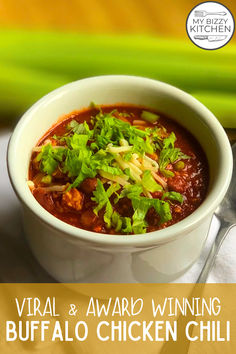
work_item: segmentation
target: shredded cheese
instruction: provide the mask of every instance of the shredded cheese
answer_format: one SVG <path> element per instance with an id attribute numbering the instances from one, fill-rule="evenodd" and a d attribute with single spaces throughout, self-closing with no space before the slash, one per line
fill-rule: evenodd
<path id="1" fill-rule="evenodd" d="M 150 162 L 152 166 L 157 168 L 158 170 L 159 166 L 157 162 L 151 158 L 145 155 L 144 154 L 144 158 L 145 160 Z"/>
<path id="2" fill-rule="evenodd" d="M 169 189 L 167 187 L 167 183 L 158 175 L 153 171 L 151 171 L 152 176 L 162 185 L 165 190 Z"/>
<path id="3" fill-rule="evenodd" d="M 148 191 L 144 188 L 143 187 L 143 192 L 145 196 L 151 199 L 153 199 L 153 198 L 150 192 Z"/>
<path id="4" fill-rule="evenodd" d="M 129 144 L 127 140 L 125 139 L 120 139 L 120 145 L 123 146 L 128 146 Z"/>
<path id="5" fill-rule="evenodd" d="M 100 175 L 104 178 L 108 179 L 108 180 L 116 182 L 123 186 L 130 184 L 131 183 L 127 182 L 128 176 L 125 175 L 121 177 L 122 176 L 115 176 L 107 172 L 105 172 L 101 170 L 98 171 Z"/>
<path id="6" fill-rule="evenodd" d="M 113 144 L 108 144 L 107 149 L 106 149 L 108 152 L 116 154 L 116 153 L 118 154 L 123 152 L 127 152 L 131 150 L 132 148 L 132 146 L 124 146 L 116 147 L 111 145 Z"/>
<path id="7" fill-rule="evenodd" d="M 68 184 L 64 185 L 54 185 L 47 187 L 38 187 L 39 189 L 44 191 L 47 192 L 61 192 L 65 191 L 65 190 L 68 186 Z M 28 181 L 27 183 L 30 189 L 31 183 L 28 182 L 32 182 L 33 183 L 32 181 Z"/>
<path id="8" fill-rule="evenodd" d="M 130 161 L 129 160 L 128 164 L 130 167 L 130 169 L 137 173 L 139 175 L 143 174 L 142 173 L 142 170 L 139 168 L 134 164 Z"/>
<path id="9" fill-rule="evenodd" d="M 143 125 L 147 125 L 147 122 L 140 120 L 134 120 L 133 123 L 133 125 L 138 125 L 136 126 Z"/>
<path id="10" fill-rule="evenodd" d="M 134 155 L 133 153 L 130 160 L 135 166 L 136 164 L 136 166 L 141 168 L 141 164 L 138 159 L 140 157 L 138 155 L 134 153 Z"/>
<path id="11" fill-rule="evenodd" d="M 29 180 L 27 182 L 29 188 L 32 189 L 33 189 L 35 185 L 33 181 Z"/>

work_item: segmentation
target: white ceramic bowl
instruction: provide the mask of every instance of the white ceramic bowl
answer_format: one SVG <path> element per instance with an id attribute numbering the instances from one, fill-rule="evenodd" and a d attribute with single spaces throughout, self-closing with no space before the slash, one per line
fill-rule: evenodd
<path id="1" fill-rule="evenodd" d="M 23 116 L 17 125 L 10 140 L 8 152 L 8 164 L 10 178 L 14 189 L 22 204 L 25 232 L 32 251 L 39 262 L 56 280 L 63 282 L 166 282 L 171 281 L 187 270 L 199 256 L 205 241 L 213 213 L 222 200 L 227 190 L 232 175 L 232 155 L 230 145 L 224 130 L 218 121 L 208 109 L 190 95 L 174 87 L 164 83 L 141 77 L 123 76 L 100 76 L 77 81 L 64 86 L 48 94 L 33 105 Z M 30 156 L 33 148 L 40 138 L 61 116 L 75 110 L 89 106 L 91 101 L 101 104 L 127 103 L 144 105 L 164 113 L 178 122 L 192 133 L 202 146 L 208 158 L 210 169 L 210 184 L 208 193 L 206 198 L 199 208 L 181 222 L 162 230 L 142 235 L 124 236 L 98 234 L 74 227 L 56 218 L 44 209 L 36 200 L 31 193 L 26 183 L 27 179 Z"/>

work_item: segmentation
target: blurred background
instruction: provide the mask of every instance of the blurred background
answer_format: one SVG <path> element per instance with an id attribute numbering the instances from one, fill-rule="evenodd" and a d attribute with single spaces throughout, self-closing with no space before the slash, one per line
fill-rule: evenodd
<path id="1" fill-rule="evenodd" d="M 201 1 L 183 0 L 167 2 L 155 0 L 70 0 L 0 0 L 0 127 L 13 126 L 27 108 L 39 98 L 53 89 L 73 80 L 94 75 L 111 74 L 134 74 L 159 79 L 177 86 L 194 95 L 214 112 L 226 129 L 236 129 L 236 36 L 223 48 L 213 51 L 203 50 L 197 47 L 189 40 L 185 30 L 185 24 L 188 12 Z M 236 15 L 236 0 L 229 0 L 222 2 Z"/>

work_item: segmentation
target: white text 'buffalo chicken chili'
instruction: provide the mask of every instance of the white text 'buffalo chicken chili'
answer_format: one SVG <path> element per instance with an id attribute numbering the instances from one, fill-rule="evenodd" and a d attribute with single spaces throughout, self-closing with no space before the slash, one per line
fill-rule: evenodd
<path id="1" fill-rule="evenodd" d="M 191 214 L 202 202 L 205 197 L 208 185 L 208 166 L 206 158 L 200 146 L 193 136 L 182 127 L 173 121 L 161 115 L 142 107 L 129 105 L 101 106 L 91 105 L 91 108 L 68 115 L 59 123 L 48 131 L 33 150 L 29 171 L 29 179 L 28 184 L 36 200 L 49 212 L 63 221 L 76 227 L 100 233 L 117 234 L 141 234 L 165 228 L 176 223 Z"/>

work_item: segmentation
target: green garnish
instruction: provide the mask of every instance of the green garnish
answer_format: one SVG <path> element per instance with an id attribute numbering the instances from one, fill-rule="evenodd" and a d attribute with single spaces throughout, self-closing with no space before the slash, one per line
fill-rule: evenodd
<path id="1" fill-rule="evenodd" d="M 117 203 L 119 199 L 126 197 L 132 200 L 132 199 L 137 198 L 139 197 L 142 192 L 143 194 L 143 187 L 139 184 L 130 184 L 126 186 L 125 186 L 115 200 L 116 204 Z"/>
<path id="2" fill-rule="evenodd" d="M 160 219 L 159 223 L 161 224 L 166 222 L 172 219 L 172 217 L 169 203 L 158 199 L 151 199 L 143 197 L 138 197 L 140 198 L 133 198 L 131 199 L 133 208 L 135 211 L 132 218 L 133 222 L 132 224 L 133 232 L 136 233 L 146 233 L 147 223 L 145 219 L 147 213 L 149 209 L 153 207 L 158 215 Z"/>
<path id="3" fill-rule="evenodd" d="M 174 144 L 176 140 L 176 135 L 172 132 L 168 137 L 163 140 L 163 147 L 160 153 L 159 160 L 159 164 L 161 173 L 166 177 L 173 177 L 174 173 L 171 171 L 166 169 L 167 165 L 171 163 L 173 164 L 175 162 L 180 159 L 189 159 L 190 157 L 182 153 L 180 149 L 174 147 Z"/>
<path id="4" fill-rule="evenodd" d="M 113 228 L 117 232 L 128 234 L 133 233 L 138 234 L 147 232 L 148 224 L 146 218 L 148 212 L 151 208 L 157 216 L 160 224 L 167 222 L 172 219 L 170 205 L 174 202 L 184 203 L 184 196 L 174 191 L 168 192 L 165 187 L 166 181 L 160 176 L 159 171 L 165 177 L 174 177 L 174 171 L 181 171 L 185 165 L 181 160 L 191 158 L 181 152 L 180 148 L 175 147 L 176 137 L 173 132 L 168 135 L 164 127 L 148 127 L 144 131 L 116 117 L 123 116 L 130 118 L 130 114 L 119 113 L 115 110 L 109 113 L 103 113 L 99 106 L 99 113 L 89 122 L 80 123 L 74 119 L 68 123 L 66 132 L 61 136 L 53 136 L 55 146 L 48 144 L 39 148 L 35 161 L 40 163 L 40 169 L 45 175 L 41 178 L 42 183 L 51 184 L 54 178 L 54 172 L 58 170 L 65 175 L 70 183 L 66 191 L 72 188 L 79 188 L 81 183 L 87 178 L 97 178 L 97 186 L 91 199 L 95 202 L 94 212 L 97 216 L 101 211 L 107 228 Z M 133 213 L 132 217 L 121 216 L 113 205 L 118 203 L 123 198 L 128 198 L 131 202 Z M 143 111 L 140 117 L 152 123 L 156 122 L 159 116 L 147 111 Z M 152 197 L 151 193 L 160 192 L 160 199 Z"/>
<path id="5" fill-rule="evenodd" d="M 51 144 L 46 144 L 48 145 L 43 146 L 41 152 L 37 155 L 36 160 L 36 161 L 40 162 L 40 170 L 48 175 L 50 175 L 55 171 L 59 164 L 62 161 L 65 154 L 65 150 L 60 148 L 52 148 Z"/>
<path id="6" fill-rule="evenodd" d="M 120 194 L 115 201 L 118 202 L 122 198 L 126 197 L 131 200 L 134 212 L 132 219 L 132 229 L 134 233 L 145 233 L 146 231 L 147 223 L 145 219 L 147 213 L 149 209 L 153 207 L 160 218 L 160 223 L 163 223 L 167 221 L 171 220 L 172 216 L 171 217 L 170 207 L 168 202 L 157 199 L 152 199 L 141 196 L 143 189 L 141 185 L 135 184 L 136 185 L 131 185 L 124 188 L 123 189 Z"/>
<path id="7" fill-rule="evenodd" d="M 143 110 L 141 114 L 141 117 L 142 119 L 151 123 L 153 123 L 157 122 L 157 121 L 160 117 L 160 116 L 154 113 L 147 111 Z"/>
<path id="8" fill-rule="evenodd" d="M 168 199 L 172 201 L 177 201 L 181 203 L 182 204 L 184 200 L 183 195 L 177 192 L 173 191 L 169 192 L 165 192 L 162 197 L 163 201 L 164 199 Z"/>
<path id="9" fill-rule="evenodd" d="M 147 171 L 144 171 L 142 179 L 142 182 L 141 182 L 144 188 L 148 191 L 154 193 L 152 192 L 161 191 L 163 189 L 154 179 L 152 176 L 150 171 L 149 170 L 145 170 Z"/>
<path id="10" fill-rule="evenodd" d="M 94 102 L 93 101 L 90 103 L 90 107 L 94 109 L 96 109 L 100 111 L 101 111 L 101 107 Z"/>
<path id="11" fill-rule="evenodd" d="M 93 210 L 96 215 L 98 215 L 98 212 L 105 207 L 104 220 L 108 228 L 112 227 L 111 226 L 111 220 L 113 212 L 113 209 L 111 203 L 109 199 L 113 193 L 114 193 L 121 188 L 118 184 L 114 184 L 110 186 L 106 191 L 101 181 L 97 179 L 98 184 L 96 189 L 93 193 L 94 197 L 91 199 L 97 203 L 97 205 Z"/>
<path id="12" fill-rule="evenodd" d="M 145 139 L 148 134 L 144 131 L 140 130 L 126 122 L 114 117 L 111 112 L 103 114 L 99 113 L 96 117 L 96 122 L 94 128 L 94 137 L 95 141 L 99 148 L 105 149 L 109 143 L 115 146 L 120 146 L 120 140 L 123 139 L 127 140 L 128 143 L 133 146 L 132 152 L 141 152 L 139 153 L 147 152 L 151 153 L 153 150 L 148 141 Z"/>
<path id="13" fill-rule="evenodd" d="M 177 171 L 181 171 L 183 168 L 184 170 L 185 164 L 183 161 L 179 161 L 174 164 L 174 169 Z"/>
<path id="14" fill-rule="evenodd" d="M 72 120 L 68 125 L 67 127 L 69 131 L 72 131 L 73 133 L 80 134 L 85 134 L 89 136 L 92 136 L 93 132 L 94 131 L 90 130 L 88 125 L 86 121 L 82 122 L 84 123 L 79 123 L 75 120 Z"/>
<path id="15" fill-rule="evenodd" d="M 132 228 L 131 219 L 130 217 L 124 217 L 120 216 L 118 212 L 114 211 L 112 215 L 112 219 L 111 224 L 112 222 L 112 228 L 113 226 L 116 232 L 120 232 L 128 234 L 132 232 Z"/>
<path id="16" fill-rule="evenodd" d="M 46 175 L 42 177 L 41 182 L 45 184 L 50 184 L 52 181 L 52 176 L 50 175 Z"/>

